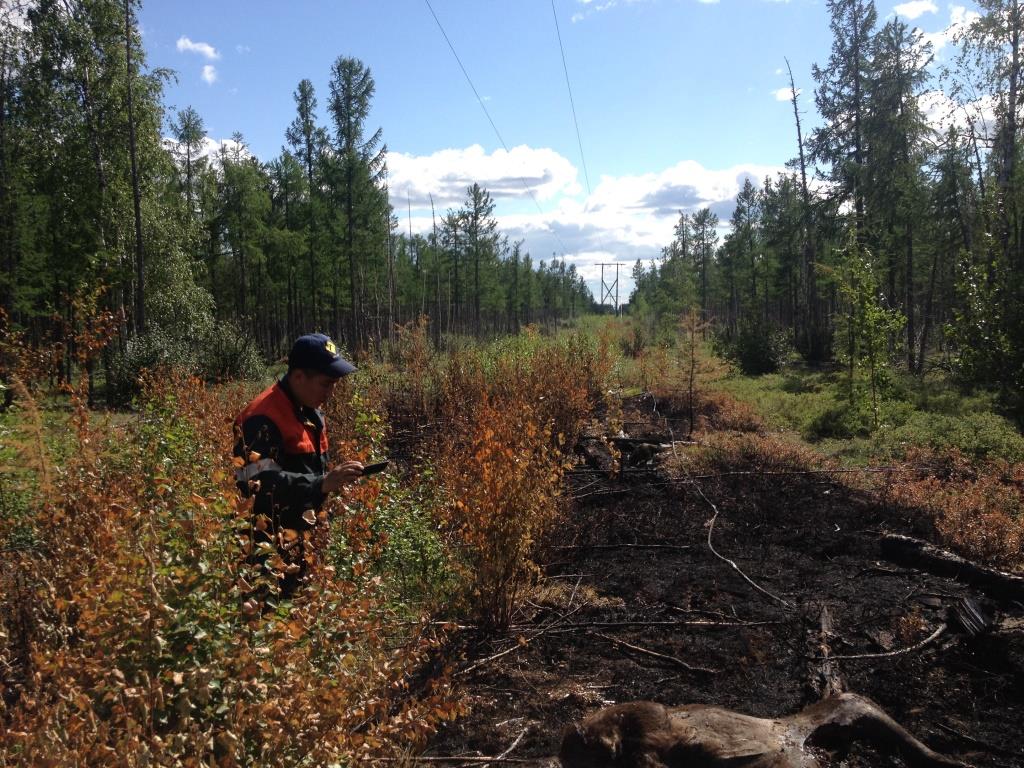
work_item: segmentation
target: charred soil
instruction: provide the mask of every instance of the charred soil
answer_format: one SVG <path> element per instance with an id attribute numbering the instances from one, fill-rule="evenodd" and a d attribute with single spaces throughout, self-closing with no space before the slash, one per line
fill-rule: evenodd
<path id="1" fill-rule="evenodd" d="M 554 765 L 562 728 L 604 704 L 646 699 L 669 705 L 703 702 L 766 718 L 791 714 L 819 697 L 823 647 L 846 689 L 871 698 L 930 747 L 977 766 L 1024 766 L 1021 732 L 1024 711 L 1024 605 L 993 601 L 967 585 L 883 560 L 879 542 L 886 531 L 932 539 L 931 523 L 918 511 L 885 504 L 871 488 L 822 464 L 813 454 L 762 432 L 753 420 L 740 431 L 698 431 L 694 444 L 672 430 L 686 430 L 684 414 L 667 402 L 648 398 L 627 402 L 623 416 L 631 440 L 678 438 L 674 444 L 659 443 L 656 457 L 610 476 L 583 465 L 570 474 L 571 513 L 536 555 L 543 574 L 505 637 L 486 637 L 467 630 L 454 640 L 463 659 L 458 675 L 470 712 L 434 739 L 429 755 L 503 755 L 541 765 Z M 997 618 L 993 627 L 974 636 L 958 628 L 950 613 L 966 597 Z M 845 766 L 903 765 L 899 760 L 856 746 L 833 762 Z M 931 642 L 922 643 L 945 623 L 950 627 Z M 823 635 L 823 607 L 832 625 Z"/>

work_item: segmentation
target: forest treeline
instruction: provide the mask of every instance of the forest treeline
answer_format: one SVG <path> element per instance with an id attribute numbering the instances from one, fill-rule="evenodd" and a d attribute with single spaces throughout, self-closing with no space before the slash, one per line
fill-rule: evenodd
<path id="1" fill-rule="evenodd" d="M 427 314 L 435 342 L 447 333 L 498 334 L 534 322 L 553 322 L 593 307 L 593 299 L 575 268 L 559 260 L 538 261 L 499 232 L 489 191 L 469 183 L 462 205 L 436 213 L 429 232 L 406 235 L 389 197 L 384 131 L 366 124 L 376 85 L 368 66 L 340 55 L 330 70 L 328 91 L 317 95 L 310 79 L 296 84 L 294 119 L 281 127 L 282 153 L 265 163 L 252 155 L 239 134 L 209 155 L 202 117 L 190 106 L 168 115 L 161 98 L 171 72 L 146 67 L 136 22 L 137 0 L 13 0 L 0 9 L 0 301 L 7 323 L 36 348 L 65 342 L 60 377 L 72 378 L 75 337 L 109 314 L 115 334 L 99 360 L 107 381 L 122 391 L 140 369 L 168 361 L 214 377 L 245 373 L 284 350 L 294 335 L 313 328 L 330 332 L 355 352 L 390 336 L 395 326 Z M 742 185 L 725 237 L 713 210 L 682 212 L 660 260 L 635 267 L 632 306 L 653 336 L 695 305 L 751 370 L 770 367 L 788 343 L 810 362 L 838 359 L 876 384 L 874 370 L 895 359 L 916 375 L 937 364 L 956 372 L 964 382 L 994 385 L 1019 404 L 1024 385 L 1024 251 L 1021 232 L 1020 45 L 1024 11 L 1019 0 L 980 0 L 978 18 L 961 27 L 954 56 L 939 68 L 924 37 L 896 17 L 881 24 L 870 0 L 828 0 L 833 47 L 828 61 L 812 69 L 819 127 L 803 132 L 805 101 L 791 74 L 796 154 L 788 174 Z M 948 102 L 950 127 L 936 130 L 925 107 Z"/>
<path id="2" fill-rule="evenodd" d="M 376 86 L 369 66 L 341 55 L 331 67 L 328 93 L 318 95 L 308 78 L 296 84 L 294 120 L 281 127 L 282 153 L 266 163 L 253 156 L 239 133 L 210 155 L 201 114 L 190 107 L 167 114 L 161 91 L 173 72 L 146 68 L 137 23 L 138 0 L 15 0 L 0 11 L 0 238 L 3 249 L 0 300 L 9 324 L 37 348 L 69 339 L 106 312 L 115 319 L 116 335 L 101 359 L 109 382 L 128 381 L 140 369 L 166 360 L 214 376 L 239 374 L 268 356 L 279 355 L 297 334 L 314 329 L 326 330 L 355 352 L 392 334 L 395 326 L 428 314 L 436 341 L 449 332 L 484 336 L 518 329 L 522 324 L 554 322 L 591 307 L 592 297 L 574 267 L 554 258 L 539 262 L 498 230 L 491 195 L 477 183 L 469 184 L 463 205 L 437 213 L 430 233 L 405 236 L 389 200 L 384 132 L 366 125 Z M 68 343 L 60 375 L 72 376 L 73 344 Z"/>
<path id="3" fill-rule="evenodd" d="M 937 364 L 957 373 L 966 384 L 995 385 L 1019 406 L 1024 384 L 1024 242 L 1020 225 L 1024 194 L 1021 172 L 1021 66 L 1024 7 L 1018 0 L 979 0 L 980 17 L 962 26 L 955 39 L 957 53 L 939 67 L 923 35 L 895 17 L 881 24 L 871 0 L 828 0 L 832 45 L 829 61 L 813 67 L 814 99 L 820 126 L 804 132 L 806 99 L 790 73 L 796 154 L 788 173 L 742 185 L 725 237 L 718 238 L 719 218 L 710 208 L 679 215 L 674 238 L 656 262 L 636 265 L 633 310 L 646 320 L 648 333 L 673 324 L 681 311 L 696 305 L 720 329 L 723 340 L 752 371 L 773 367 L 780 335 L 811 363 L 836 358 L 848 365 L 851 374 L 896 360 L 916 375 Z M 927 114 L 937 104 L 943 104 L 948 126 L 937 130 Z"/>

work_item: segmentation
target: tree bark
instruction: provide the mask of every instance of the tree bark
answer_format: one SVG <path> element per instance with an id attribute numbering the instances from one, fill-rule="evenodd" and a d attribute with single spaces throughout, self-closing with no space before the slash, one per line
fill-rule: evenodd
<path id="1" fill-rule="evenodd" d="M 124 0 L 126 61 L 126 97 L 128 117 L 129 147 L 133 201 L 135 240 L 136 287 L 135 294 L 135 329 L 138 334 L 145 333 L 146 328 L 145 307 L 145 277 L 141 206 L 141 197 L 138 168 L 132 85 L 133 76 L 131 55 L 132 45 L 132 29 L 131 0 Z"/>
<path id="2" fill-rule="evenodd" d="M 935 249 L 929 279 L 929 287 L 923 314 L 923 326 L 918 357 L 916 365 L 916 372 L 919 376 L 924 372 L 928 341 L 933 320 L 934 300 L 939 260 L 939 249 Z"/>
<path id="3" fill-rule="evenodd" d="M 805 153 L 795 83 L 788 57 L 786 60 L 791 89 L 791 97 L 797 134 L 799 164 L 800 168 L 802 206 L 801 217 L 802 224 L 801 277 L 804 282 L 804 294 L 806 331 L 804 353 L 808 360 L 816 362 L 824 357 L 824 344 L 822 339 L 820 306 L 817 290 L 815 270 L 815 253 L 811 201 L 807 178 Z"/>

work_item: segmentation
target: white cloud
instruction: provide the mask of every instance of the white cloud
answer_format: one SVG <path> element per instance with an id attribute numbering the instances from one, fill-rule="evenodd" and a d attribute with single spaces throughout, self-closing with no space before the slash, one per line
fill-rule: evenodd
<path id="1" fill-rule="evenodd" d="M 206 83 L 212 85 L 217 79 L 217 73 L 216 68 L 212 65 L 208 64 L 203 66 L 201 77 Z"/>
<path id="2" fill-rule="evenodd" d="M 757 185 L 767 176 L 785 170 L 780 166 L 745 164 L 719 170 L 708 169 L 695 160 L 684 160 L 660 172 L 618 177 L 603 177 L 586 204 L 586 210 L 603 215 L 609 213 L 614 216 L 625 212 L 638 213 L 655 218 L 668 218 L 672 223 L 677 218 L 679 210 L 694 211 L 704 207 L 712 207 L 721 217 L 730 215 L 733 199 L 748 177 Z"/>
<path id="3" fill-rule="evenodd" d="M 987 96 L 962 104 L 952 99 L 941 91 L 934 90 L 923 93 L 919 98 L 919 106 L 930 126 L 942 134 L 952 126 L 964 133 L 973 130 L 983 141 L 991 138 L 996 124 L 997 97 Z"/>
<path id="4" fill-rule="evenodd" d="M 571 16 L 571 21 L 575 23 L 582 20 L 593 13 L 599 13 L 621 5 L 633 5 L 647 2 L 651 2 L 654 0 L 605 0 L 601 3 L 594 0 L 577 0 L 578 3 L 583 6 L 583 9 L 576 12 Z M 702 2 L 718 2 L 718 0 L 699 0 Z"/>
<path id="5" fill-rule="evenodd" d="M 230 156 L 236 155 L 240 158 L 250 157 L 251 153 L 247 147 L 232 139 L 217 140 L 209 136 L 203 136 L 202 145 L 192 158 L 194 161 L 200 158 L 208 158 L 212 165 L 219 167 L 219 163 L 222 152 Z M 163 137 L 162 142 L 163 147 L 174 156 L 180 158 L 184 161 L 184 149 L 179 150 L 181 144 L 171 137 Z"/>
<path id="6" fill-rule="evenodd" d="M 495 199 L 510 198 L 530 198 L 524 180 L 540 202 L 561 194 L 576 194 L 580 191 L 576 168 L 566 159 L 551 149 L 517 146 L 506 152 L 503 148 L 487 154 L 479 144 L 462 149 L 445 149 L 426 156 L 413 156 L 396 152 L 388 152 L 389 187 L 400 197 L 409 197 L 413 205 L 420 207 L 429 206 L 429 195 L 433 194 L 435 206 L 454 206 L 465 200 L 466 187 L 476 182 L 487 188 Z"/>
<path id="7" fill-rule="evenodd" d="M 965 6 L 958 6 L 950 5 L 951 21 L 951 25 L 956 26 L 966 26 L 981 18 L 981 14 L 976 11 L 968 11 Z"/>
<path id="8" fill-rule="evenodd" d="M 957 104 L 944 93 L 938 90 L 923 92 L 918 98 L 918 105 L 928 124 L 937 131 L 943 132 L 950 126 L 959 122 L 956 118 L 959 110 Z"/>
<path id="9" fill-rule="evenodd" d="M 428 194 L 432 191 L 437 215 L 463 204 L 466 186 L 475 180 L 490 191 L 497 203 L 496 214 L 499 230 L 513 241 L 524 240 L 523 249 L 536 261 L 549 260 L 554 251 L 576 266 L 597 295 L 601 262 L 622 264 L 620 297 L 625 302 L 631 286 L 629 275 L 634 261 L 656 259 L 671 240 L 680 209 L 690 214 L 706 206 L 717 214 L 724 229 L 733 211 L 736 195 L 748 177 L 758 187 L 765 177 L 786 171 L 782 166 L 743 164 L 724 169 L 710 169 L 693 160 L 683 161 L 661 171 L 629 176 L 603 176 L 589 196 L 581 196 L 576 167 L 553 150 L 516 147 L 509 155 L 502 150 L 487 155 L 478 145 L 464 149 L 452 149 L 422 157 L 389 152 L 389 187 L 397 210 L 405 211 L 407 189 L 412 210 L 411 221 L 402 221 L 402 231 L 410 224 L 414 232 L 427 234 L 433 225 Z M 536 210 L 518 176 L 546 177 L 544 184 L 531 182 L 543 212 Z M 512 162 L 521 157 L 523 166 Z"/>
<path id="10" fill-rule="evenodd" d="M 938 13 L 938 8 L 932 0 L 910 0 L 907 2 L 899 4 L 894 7 L 894 11 L 897 15 L 904 16 L 910 19 L 916 19 L 926 13 Z"/>
<path id="11" fill-rule="evenodd" d="M 969 10 L 964 6 L 950 5 L 950 22 L 946 28 L 937 32 L 923 34 L 923 42 L 932 44 L 932 52 L 936 54 L 948 44 L 955 41 L 972 23 L 982 17 L 977 11 Z"/>
<path id="12" fill-rule="evenodd" d="M 220 58 L 220 53 L 213 46 L 208 43 L 202 42 L 194 42 L 186 36 L 181 36 L 176 43 L 176 47 L 179 52 L 187 52 L 196 53 L 209 60 L 216 60 Z"/>
<path id="13" fill-rule="evenodd" d="M 465 149 L 451 149 L 420 157 L 392 152 L 388 153 L 389 187 L 396 201 L 409 197 L 412 208 L 420 212 L 420 231 L 429 228 L 429 196 L 432 192 L 436 209 L 462 204 L 467 186 L 477 180 L 497 202 L 519 200 L 528 202 L 512 206 L 528 212 L 506 214 L 501 218 L 526 230 L 538 230 L 553 226 L 603 230 L 607 236 L 633 247 L 642 246 L 659 249 L 668 242 L 680 210 L 691 212 L 710 206 L 724 222 L 731 215 L 735 196 L 748 177 L 757 186 L 767 177 L 787 170 L 782 166 L 742 164 L 719 170 L 709 169 L 694 160 L 685 160 L 659 172 L 621 176 L 603 176 L 592 193 L 582 201 L 576 197 L 582 190 L 576 180 L 577 171 L 568 160 L 551 150 L 516 147 L 509 156 L 501 149 L 487 156 L 477 144 Z M 543 212 L 535 211 L 519 177 L 524 173 L 508 161 L 517 154 L 534 164 L 533 175 L 543 172 L 549 180 L 544 184 L 532 184 L 538 202 L 554 201 L 553 209 Z M 632 235 L 613 236 L 615 231 Z"/>
<path id="14" fill-rule="evenodd" d="M 772 92 L 776 101 L 785 102 L 791 101 L 793 96 L 793 90 L 789 87 L 783 87 Z M 795 94 L 799 97 L 803 89 L 797 88 Z"/>
<path id="15" fill-rule="evenodd" d="M 587 200 L 562 199 L 555 211 L 543 214 L 499 215 L 499 227 L 513 239 L 525 238 L 527 248 L 536 259 L 557 251 L 568 250 L 569 260 L 589 282 L 596 296 L 600 277 L 599 262 L 623 263 L 621 297 L 625 302 L 631 289 L 630 270 L 637 259 L 648 262 L 659 257 L 662 248 L 670 243 L 680 210 L 691 214 L 706 207 L 717 214 L 722 225 L 726 225 L 735 207 L 735 197 L 747 178 L 759 186 L 765 177 L 786 171 L 783 167 L 746 164 L 719 170 L 706 168 L 696 161 L 686 160 L 659 172 L 619 177 L 604 176 Z"/>
<path id="16" fill-rule="evenodd" d="M 237 44 L 235 47 L 236 52 L 240 54 L 246 54 L 251 52 L 251 47 L 247 45 L 241 44 Z"/>

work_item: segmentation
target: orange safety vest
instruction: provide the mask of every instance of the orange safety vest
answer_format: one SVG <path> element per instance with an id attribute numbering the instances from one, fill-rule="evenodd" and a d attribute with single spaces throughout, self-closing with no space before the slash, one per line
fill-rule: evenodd
<path id="1" fill-rule="evenodd" d="M 263 457 L 276 459 L 283 469 L 290 471 L 301 471 L 301 468 L 289 467 L 288 457 L 308 457 L 326 453 L 328 449 L 328 439 L 326 425 L 320 430 L 319 445 L 315 445 L 317 426 L 310 421 L 302 418 L 299 408 L 289 396 L 278 382 L 266 389 L 251 402 L 235 420 L 235 434 L 241 437 L 243 424 L 251 417 L 264 416 L 274 423 L 281 435 L 280 452 L 278 456 Z"/>

